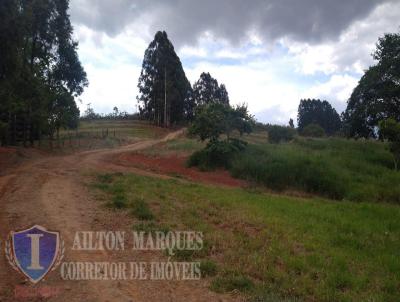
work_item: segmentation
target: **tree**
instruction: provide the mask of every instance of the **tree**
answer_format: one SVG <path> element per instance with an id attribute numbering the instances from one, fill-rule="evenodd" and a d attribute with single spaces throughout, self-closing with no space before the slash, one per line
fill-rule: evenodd
<path id="1" fill-rule="evenodd" d="M 67 11 L 69 6 L 69 0 L 54 0 L 32 1 L 5 0 L 0 2 L 0 96 L 2 100 L 0 107 L 0 121 L 6 124 L 6 142 L 14 144 L 18 141 L 26 142 L 28 139 L 32 143 L 44 133 L 52 136 L 53 127 L 68 127 L 77 123 L 79 112 L 75 103 L 74 98 L 82 93 L 84 88 L 88 84 L 86 76 L 77 55 L 77 43 L 72 38 L 72 28 Z M 72 123 L 70 118 L 74 118 L 76 122 Z"/>
<path id="2" fill-rule="evenodd" d="M 189 166 L 199 166 L 205 169 L 215 168 L 219 166 L 228 168 L 234 155 L 245 149 L 246 143 L 238 139 L 231 138 L 232 132 L 236 131 L 240 134 L 246 133 L 250 133 L 254 122 L 253 117 L 248 114 L 247 106 L 243 104 L 233 108 L 224 104 L 212 102 L 201 106 L 197 110 L 194 121 L 189 130 L 190 134 L 199 136 L 202 141 L 208 140 L 207 146 L 202 150 L 195 152 L 190 158 L 188 162 Z M 227 139 L 220 140 L 222 135 Z"/>
<path id="3" fill-rule="evenodd" d="M 356 137 L 376 137 L 378 133 L 377 130 L 380 122 L 390 118 L 400 122 L 400 34 L 386 34 L 378 40 L 373 57 L 377 62 L 377 64 L 368 68 L 353 91 L 347 105 L 346 110 L 343 115 L 343 119 L 349 136 Z"/>
<path id="4" fill-rule="evenodd" d="M 400 123 L 396 122 L 396 120 L 392 119 L 388 119 L 379 122 L 380 134 L 380 135 L 383 139 L 387 139 L 389 142 L 389 149 L 391 152 L 393 156 L 393 158 L 395 170 L 398 170 L 398 165 L 400 161 Z"/>
<path id="5" fill-rule="evenodd" d="M 114 114 L 113 112 L 114 117 L 117 117 L 119 115 L 119 111 L 117 106 L 114 106 L 113 110 Z"/>
<path id="6" fill-rule="evenodd" d="M 283 126 L 277 125 L 267 125 L 268 137 L 269 142 L 274 143 L 286 142 L 290 141 L 294 138 L 296 134 L 296 130 L 290 127 Z"/>
<path id="7" fill-rule="evenodd" d="M 234 108 L 220 103 L 211 103 L 200 106 L 197 110 L 194 121 L 189 130 L 190 134 L 199 136 L 200 140 L 205 141 L 205 140 L 218 141 L 221 135 L 225 135 L 228 141 L 233 131 L 238 131 L 240 135 L 251 132 L 254 121 L 252 116 L 248 114 L 248 110 L 246 105 L 238 105 Z"/>
<path id="8" fill-rule="evenodd" d="M 327 135 L 332 135 L 339 131 L 341 127 L 341 122 L 339 114 L 336 111 L 327 101 L 322 101 L 318 99 L 302 99 L 298 108 L 298 126 L 300 133 L 308 124 L 317 124 L 324 129 Z"/>
<path id="9" fill-rule="evenodd" d="M 145 52 L 141 73 L 138 82 L 139 94 L 137 98 L 139 105 L 139 111 L 142 118 L 152 121 L 155 125 L 168 127 L 172 124 L 188 119 L 192 118 L 194 105 L 192 95 L 190 82 L 187 79 L 179 58 L 175 52 L 174 48 L 165 31 L 161 32 L 159 30 L 156 34 L 154 39 L 147 48 Z"/>
<path id="10" fill-rule="evenodd" d="M 293 129 L 296 128 L 294 126 L 294 122 L 292 118 L 290 118 L 289 123 L 289 127 Z"/>
<path id="11" fill-rule="evenodd" d="M 224 84 L 219 85 L 217 80 L 215 79 L 208 73 L 203 72 L 200 76 L 199 80 L 194 83 L 193 88 L 193 92 L 194 100 L 197 106 L 200 106 L 205 104 L 214 103 L 219 103 L 229 105 L 229 98 L 228 93 Z"/>
<path id="12" fill-rule="evenodd" d="M 304 127 L 300 133 L 302 136 L 309 137 L 319 137 L 317 138 L 323 137 L 326 135 L 324 130 L 320 125 L 312 123 L 313 124 L 309 124 L 305 127 Z"/>

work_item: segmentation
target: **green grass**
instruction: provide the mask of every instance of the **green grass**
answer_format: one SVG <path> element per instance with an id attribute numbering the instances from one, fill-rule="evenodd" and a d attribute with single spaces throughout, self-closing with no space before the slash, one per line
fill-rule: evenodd
<path id="1" fill-rule="evenodd" d="M 108 136 L 114 136 L 114 130 L 115 132 L 115 136 L 119 137 L 138 138 L 160 138 L 167 134 L 168 130 L 164 128 L 155 127 L 147 122 L 143 121 L 131 120 L 120 120 L 122 121 L 114 120 L 95 120 L 91 121 L 82 121 L 80 122 L 78 131 L 87 133 L 91 133 L 101 135 L 102 131 L 106 131 L 108 129 Z"/>
<path id="2" fill-rule="evenodd" d="M 165 156 L 174 155 L 178 154 L 182 156 L 187 156 L 194 152 L 203 148 L 207 145 L 206 144 L 197 140 L 184 137 L 179 137 L 181 138 L 168 141 L 166 143 L 160 144 L 149 149 L 141 150 L 139 153 L 152 156 Z"/>
<path id="3" fill-rule="evenodd" d="M 214 261 L 210 260 L 204 260 L 200 262 L 201 275 L 202 277 L 213 276 L 215 276 L 216 275 L 218 271 L 218 267 L 216 263 Z"/>
<path id="4" fill-rule="evenodd" d="M 212 289 L 217 292 L 231 292 L 235 290 L 242 292 L 247 292 L 251 290 L 254 286 L 253 282 L 248 277 L 241 275 L 227 275 L 229 276 L 218 277 L 214 279 L 211 285 L 211 289 Z"/>
<path id="5" fill-rule="evenodd" d="M 207 248 L 201 253 L 190 255 L 189 259 L 215 262 L 218 268 L 215 276 L 211 278 L 210 285 L 212 289 L 221 292 L 236 290 L 241 291 L 251 301 L 398 301 L 400 285 L 400 208 L 396 205 L 384 203 L 350 202 L 338 202 L 317 198 L 306 199 L 252 192 L 241 189 L 232 189 L 193 184 L 183 181 L 158 179 L 133 175 L 112 175 L 111 183 L 108 176 L 96 179 L 103 182 L 95 186 L 111 196 L 116 192 L 123 190 L 129 202 L 139 195 L 152 211 L 154 224 L 170 230 L 188 230 L 203 231 Z M 382 156 L 367 154 L 371 161 L 377 161 L 384 166 L 386 162 L 381 162 Z M 312 142 L 314 151 L 323 149 L 324 143 Z M 139 226 L 154 229 L 156 225 Z"/>
<path id="6" fill-rule="evenodd" d="M 241 154 L 232 164 L 231 171 L 233 176 L 242 178 L 259 183 L 276 190 L 286 190 L 291 189 L 313 193 L 336 199 L 344 199 L 356 201 L 387 202 L 400 203 L 400 173 L 393 170 L 393 163 L 391 155 L 383 143 L 368 141 L 357 141 L 333 138 L 325 139 L 311 139 L 297 138 L 294 142 L 283 144 L 250 144 L 245 153 Z"/>
<path id="7" fill-rule="evenodd" d="M 135 120 L 95 120 L 91 121 L 80 121 L 78 129 L 74 130 L 61 130 L 59 139 L 50 140 L 49 138 L 43 137 L 39 146 L 37 141 L 36 145 L 41 149 L 46 151 L 50 151 L 58 153 L 68 153 L 86 150 L 108 148 L 112 148 L 131 143 L 145 139 L 156 139 L 161 138 L 168 134 L 169 130 L 164 128 L 155 127 L 147 122 Z"/>
<path id="8" fill-rule="evenodd" d="M 245 152 L 238 155 L 230 166 L 230 172 L 234 177 L 241 178 L 279 192 L 286 191 L 304 192 L 338 200 L 400 203 L 400 172 L 395 171 L 392 156 L 384 143 L 376 141 L 351 140 L 336 138 L 308 138 L 298 137 L 290 143 L 273 144 L 267 143 L 267 133 L 258 131 L 242 138 L 249 143 Z M 171 154 L 187 155 L 191 153 L 199 154 L 206 144 L 190 138 L 180 138 L 143 152 L 160 156 Z"/>
<path id="9" fill-rule="evenodd" d="M 131 213 L 136 217 L 141 220 L 151 220 L 155 217 L 154 216 L 151 210 L 148 205 L 144 200 L 140 198 L 136 198 L 132 204 L 131 205 Z"/>

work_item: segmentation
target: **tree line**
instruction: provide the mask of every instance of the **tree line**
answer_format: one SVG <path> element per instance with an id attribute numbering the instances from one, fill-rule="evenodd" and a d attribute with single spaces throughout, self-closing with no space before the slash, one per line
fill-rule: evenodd
<path id="1" fill-rule="evenodd" d="M 150 44 L 145 53 L 138 84 L 139 92 L 138 100 L 140 117 L 152 121 L 155 125 L 167 127 L 182 122 L 193 122 L 191 130 L 202 138 L 210 139 L 212 148 L 217 147 L 215 136 L 219 137 L 221 129 L 229 129 L 225 135 L 233 129 L 237 130 L 241 123 L 250 127 L 254 123 L 245 106 L 234 109 L 230 106 L 228 93 L 225 86 L 221 84 L 208 73 L 202 73 L 199 80 L 192 87 L 186 76 L 181 63 L 166 32 L 157 32 L 154 39 Z M 348 101 L 346 109 L 340 116 L 327 100 L 305 99 L 301 100 L 298 109 L 297 121 L 299 134 L 310 136 L 338 135 L 356 138 L 383 138 L 382 123 L 389 125 L 391 130 L 386 126 L 385 131 L 392 134 L 385 137 L 391 141 L 391 150 L 398 150 L 399 143 L 393 142 L 400 139 L 400 135 L 391 133 L 400 127 L 395 126 L 400 122 L 400 34 L 386 34 L 378 41 L 373 57 L 378 63 L 367 70 L 353 91 Z M 290 119 L 288 127 L 273 126 L 267 125 L 271 139 L 276 142 L 282 140 L 290 140 L 294 135 L 294 120 Z M 239 124 L 231 124 L 233 118 L 240 110 L 244 110 L 241 118 L 236 120 Z"/>
<path id="2" fill-rule="evenodd" d="M 368 69 L 355 88 L 348 102 L 346 109 L 340 116 L 327 100 L 311 99 L 300 100 L 297 119 L 299 131 L 304 131 L 304 128 L 311 124 L 322 128 L 327 135 L 341 134 L 345 136 L 358 138 L 363 137 L 367 138 L 379 136 L 379 122 L 386 119 L 391 118 L 398 122 L 400 121 L 400 34 L 385 34 L 378 42 L 373 57 L 378 63 Z M 221 84 L 208 73 L 202 73 L 199 80 L 192 87 L 186 76 L 179 58 L 175 52 L 172 44 L 165 32 L 157 32 L 154 39 L 146 50 L 138 85 L 139 93 L 138 98 L 140 115 L 159 126 L 167 126 L 184 121 L 192 121 L 196 111 L 196 107 L 213 102 L 229 105 L 229 97 L 225 86 Z"/>
<path id="3" fill-rule="evenodd" d="M 69 0 L 1 0 L 0 5 L 0 139 L 2 144 L 16 144 L 21 141 L 25 145 L 32 144 L 44 135 L 51 137 L 58 133 L 61 128 L 77 128 L 80 113 L 74 98 L 80 95 L 88 84 L 87 76 L 79 60 L 77 52 L 78 43 L 72 39 L 73 30 L 68 13 Z"/>

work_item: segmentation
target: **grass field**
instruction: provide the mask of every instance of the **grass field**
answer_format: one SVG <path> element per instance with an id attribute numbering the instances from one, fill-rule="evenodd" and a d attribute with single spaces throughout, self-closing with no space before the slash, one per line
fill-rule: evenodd
<path id="1" fill-rule="evenodd" d="M 164 180 L 134 175 L 106 174 L 98 177 L 94 186 L 106 195 L 107 205 L 132 212 L 133 228 L 144 230 L 193 230 L 205 232 L 206 247 L 201 253 L 177 256 L 187 260 L 192 259 L 201 259 L 203 273 L 209 276 L 211 288 L 218 292 L 240 291 L 251 301 L 357 301 L 398 301 L 400 277 L 400 209 L 395 205 L 372 203 L 336 202 L 317 198 L 306 199 L 267 194 L 243 189 L 229 189 L 206 186 L 174 180 Z"/>
<path id="2" fill-rule="evenodd" d="M 159 138 L 163 136 L 168 133 L 168 129 L 162 128 L 157 128 L 150 124 L 146 121 L 132 120 L 95 120 L 93 121 L 81 121 L 79 125 L 79 131 L 84 132 L 88 132 L 94 134 L 100 134 L 108 130 L 110 136 L 114 134 L 114 130 L 117 137 L 136 138 Z"/>
<path id="3" fill-rule="evenodd" d="M 357 141 L 334 138 L 315 139 L 297 138 L 292 143 L 276 144 L 267 143 L 265 133 L 258 132 L 244 138 L 249 142 L 246 151 L 233 161 L 230 169 L 231 175 L 248 180 L 252 184 L 245 188 L 222 188 L 215 185 L 203 185 L 188 181 L 181 177 L 168 180 L 128 174 L 98 174 L 92 186 L 108 207 L 129 212 L 132 216 L 132 228 L 136 230 L 152 231 L 167 230 L 192 230 L 205 232 L 205 248 L 199 253 L 178 253 L 175 257 L 179 260 L 200 260 L 202 272 L 212 290 L 218 292 L 239 292 L 250 302 L 273 301 L 399 301 L 400 286 L 400 173 L 393 170 L 392 159 L 384 144 L 372 141 Z M 139 152 L 152 156 L 167 157 L 172 154 L 188 156 L 206 145 L 194 139 L 182 137 Z"/>
<path id="4" fill-rule="evenodd" d="M 294 142 L 283 144 L 249 144 L 247 150 L 234 161 L 230 170 L 234 176 L 253 181 L 276 190 L 282 190 L 291 189 L 313 193 L 336 199 L 345 199 L 355 201 L 382 202 L 400 203 L 400 173 L 394 170 L 392 156 L 383 143 L 371 141 L 358 141 L 335 138 L 315 139 L 297 138 Z"/>
<path id="5" fill-rule="evenodd" d="M 156 128 L 147 122 L 135 120 L 94 120 L 92 121 L 80 121 L 78 129 L 74 130 L 64 130 L 60 131 L 60 137 L 58 141 L 56 138 L 52 141 L 47 138 L 43 138 L 41 142 L 40 148 L 44 150 L 51 150 L 65 153 L 86 150 L 104 148 L 110 148 L 135 142 L 135 141 L 143 139 L 156 139 L 165 136 L 170 130 L 163 128 Z"/>
<path id="6" fill-rule="evenodd" d="M 384 143 L 373 141 L 359 141 L 336 138 L 326 138 L 320 139 L 298 137 L 290 143 L 273 144 L 267 143 L 267 135 L 263 132 L 257 132 L 242 138 L 249 143 L 245 152 L 240 154 L 233 161 L 229 170 L 234 177 L 245 179 L 257 186 L 263 186 L 278 192 L 291 192 L 295 191 L 318 195 L 337 200 L 343 200 L 375 202 L 400 203 L 400 173 L 395 171 L 392 156 Z M 166 156 L 173 153 L 185 156 L 204 148 L 205 144 L 195 139 L 185 138 L 178 139 L 142 152 L 154 156 Z"/>

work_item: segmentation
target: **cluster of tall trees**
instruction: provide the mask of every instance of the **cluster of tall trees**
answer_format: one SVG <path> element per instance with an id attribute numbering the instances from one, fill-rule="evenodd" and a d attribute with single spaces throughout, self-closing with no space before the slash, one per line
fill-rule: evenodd
<path id="1" fill-rule="evenodd" d="M 76 105 L 74 98 L 83 92 L 84 87 L 88 85 L 86 74 L 79 60 L 77 53 L 78 43 L 72 39 L 73 30 L 68 14 L 69 0 L 1 0 L 0 5 L 0 142 L 10 144 L 14 144 L 20 141 L 32 143 L 43 135 L 53 136 L 62 127 L 76 127 L 79 119 L 79 110 Z"/>
<path id="2" fill-rule="evenodd" d="M 332 107 L 330 103 L 326 101 L 322 101 L 318 99 L 304 99 L 300 101 L 298 109 L 298 128 L 300 133 L 309 125 L 314 124 L 319 125 L 324 131 L 328 135 L 332 135 L 338 132 L 341 128 L 341 120 L 339 115 L 336 110 Z"/>
<path id="3" fill-rule="evenodd" d="M 229 105 L 229 98 L 228 93 L 224 84 L 219 85 L 217 80 L 215 79 L 208 73 L 203 72 L 200 76 L 199 80 L 194 83 L 193 88 L 193 94 L 196 106 L 200 105 L 212 103 L 220 103 L 225 105 Z"/>
<path id="4" fill-rule="evenodd" d="M 186 76 L 179 58 L 175 52 L 174 47 L 168 38 L 167 33 L 158 31 L 154 39 L 146 49 L 138 84 L 139 92 L 137 99 L 139 103 L 139 112 L 143 118 L 153 121 L 156 125 L 169 127 L 170 125 L 192 117 L 193 115 L 193 99 L 191 86 Z"/>
<path id="5" fill-rule="evenodd" d="M 199 80 L 192 87 L 186 76 L 181 62 L 174 49 L 174 48 L 165 31 L 156 33 L 154 40 L 149 45 L 145 52 L 141 72 L 138 83 L 139 93 L 137 100 L 139 104 L 139 112 L 142 118 L 152 121 L 155 125 L 167 127 L 173 124 L 193 120 L 196 107 L 206 104 L 213 103 L 220 103 L 225 105 L 229 105 L 229 98 L 228 93 L 224 84 L 219 85 L 217 80 L 212 77 L 209 73 L 202 73 Z"/>

